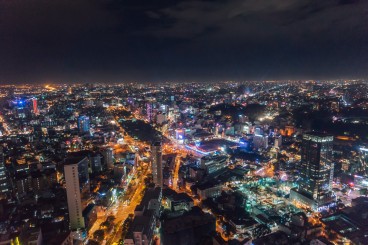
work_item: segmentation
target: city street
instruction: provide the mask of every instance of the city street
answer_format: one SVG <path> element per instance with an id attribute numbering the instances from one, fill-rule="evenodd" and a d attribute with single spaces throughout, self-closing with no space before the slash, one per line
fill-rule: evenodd
<path id="1" fill-rule="evenodd" d="M 111 245 L 119 242 L 123 231 L 122 228 L 122 223 L 128 218 L 129 214 L 133 214 L 136 207 L 141 201 L 144 191 L 145 187 L 144 180 L 147 175 L 147 171 L 145 171 L 140 174 L 140 177 L 135 179 L 134 188 L 130 193 L 124 192 L 123 196 L 120 197 L 114 205 L 110 207 L 105 211 L 105 215 L 99 217 L 90 230 L 88 238 L 93 240 L 93 233 L 100 228 L 101 223 L 105 221 L 107 217 L 111 215 L 115 217 L 114 224 L 114 228 L 110 233 L 105 236 L 103 243 L 109 245 Z M 114 151 L 121 152 L 127 147 L 131 149 L 134 153 L 136 151 L 136 147 L 138 147 L 138 152 L 142 154 L 143 149 L 146 145 L 142 143 L 138 142 L 131 137 L 125 133 L 124 140 L 124 145 L 113 144 Z M 123 128 L 119 126 L 121 134 L 125 132 Z M 137 170 L 135 168 L 134 176 L 138 175 L 137 174 Z M 116 117 L 115 124 L 118 125 L 118 120 Z"/>

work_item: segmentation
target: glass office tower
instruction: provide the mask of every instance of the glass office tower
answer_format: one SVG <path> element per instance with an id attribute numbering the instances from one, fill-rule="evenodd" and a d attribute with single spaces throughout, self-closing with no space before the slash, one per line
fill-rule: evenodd
<path id="1" fill-rule="evenodd" d="M 309 207 L 315 210 L 320 210 L 328 207 L 335 199 L 332 192 L 332 186 L 334 167 L 332 152 L 333 154 L 333 136 L 320 133 L 313 132 L 304 134 L 303 136 L 301 148 L 301 160 L 299 168 L 300 175 L 299 188 L 291 191 L 290 198 L 294 201 Z"/>
<path id="2" fill-rule="evenodd" d="M 333 141 L 333 136 L 330 136 L 318 133 L 310 133 L 303 135 L 301 150 L 301 154 L 300 175 L 301 179 L 299 191 L 303 192 L 311 197 L 316 200 L 320 199 L 329 194 L 331 191 L 333 177 L 334 165 L 332 161 Z"/>

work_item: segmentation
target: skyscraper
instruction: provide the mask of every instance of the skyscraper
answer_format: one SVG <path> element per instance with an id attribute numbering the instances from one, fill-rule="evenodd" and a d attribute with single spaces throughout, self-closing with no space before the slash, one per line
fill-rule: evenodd
<path id="1" fill-rule="evenodd" d="M 327 206 L 331 203 L 333 203 L 334 197 L 331 193 L 334 167 L 334 164 L 332 160 L 333 140 L 333 136 L 312 132 L 303 135 L 301 150 L 300 179 L 299 187 L 297 193 L 291 193 L 290 196 L 294 201 L 298 201 L 310 207 L 315 210 L 319 210 Z"/>
<path id="2" fill-rule="evenodd" d="M 31 102 L 32 100 L 32 107 L 33 113 L 37 115 L 38 114 L 39 114 L 38 106 L 37 99 L 38 98 L 32 98 Z"/>
<path id="3" fill-rule="evenodd" d="M 114 168 L 113 153 L 113 149 L 109 147 L 109 148 L 104 149 L 102 152 L 103 157 L 103 161 L 105 168 L 109 169 L 110 170 Z"/>
<path id="4" fill-rule="evenodd" d="M 79 132 L 84 133 L 89 132 L 90 128 L 90 121 L 89 117 L 85 116 L 80 116 L 78 119 L 78 126 Z"/>
<path id="5" fill-rule="evenodd" d="M 82 200 L 82 193 L 87 185 L 88 181 L 88 177 L 86 180 L 85 163 L 89 160 L 86 157 L 82 158 L 70 158 L 66 159 L 66 162 L 64 166 L 64 174 L 66 185 L 67 198 L 69 215 L 70 230 L 76 230 L 85 228 L 84 219 L 82 213 L 83 209 Z M 88 164 L 86 168 L 88 169 Z M 88 170 L 86 174 L 88 175 Z"/>
<path id="6" fill-rule="evenodd" d="M 268 136 L 266 135 L 261 135 L 255 134 L 253 138 L 253 144 L 256 149 L 264 149 L 268 147 Z"/>
<path id="7" fill-rule="evenodd" d="M 276 135 L 274 139 L 274 147 L 276 148 L 280 148 L 282 145 L 282 136 L 280 135 Z"/>
<path id="8" fill-rule="evenodd" d="M 359 174 L 366 175 L 368 171 L 368 146 L 361 146 L 359 149 Z"/>
<path id="9" fill-rule="evenodd" d="M 152 169 L 153 181 L 155 185 L 162 188 L 163 184 L 163 178 L 162 159 L 162 146 L 161 142 L 156 142 L 151 145 L 152 157 L 152 163 L 151 167 Z"/>
<path id="10" fill-rule="evenodd" d="M 147 114 L 147 119 L 150 123 L 152 121 L 153 113 L 153 104 L 151 102 L 147 102 L 146 106 L 148 107 L 146 108 Z"/>
<path id="11" fill-rule="evenodd" d="M 9 181 L 6 168 L 5 167 L 5 163 L 3 151 L 3 149 L 0 145 L 0 198 L 2 197 L 6 197 L 6 194 L 10 191 L 9 186 Z"/>
<path id="12" fill-rule="evenodd" d="M 91 168 L 93 173 L 98 173 L 102 171 L 102 166 L 101 161 L 102 157 L 101 154 L 97 153 L 94 153 L 89 156 L 90 164 Z"/>

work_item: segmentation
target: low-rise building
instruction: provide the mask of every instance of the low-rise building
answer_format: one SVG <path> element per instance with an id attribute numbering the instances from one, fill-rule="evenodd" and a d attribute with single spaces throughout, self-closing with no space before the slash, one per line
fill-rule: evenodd
<path id="1" fill-rule="evenodd" d="M 210 156 L 205 156 L 201 158 L 200 162 L 200 166 L 201 168 L 206 170 L 207 174 L 211 174 L 219 170 L 223 169 L 227 167 L 228 157 L 224 155 L 214 155 Z"/>

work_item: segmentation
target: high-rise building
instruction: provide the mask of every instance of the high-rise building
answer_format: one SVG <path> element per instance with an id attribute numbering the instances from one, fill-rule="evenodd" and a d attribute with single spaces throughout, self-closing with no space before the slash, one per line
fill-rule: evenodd
<path id="1" fill-rule="evenodd" d="M 253 138 L 253 144 L 256 149 L 264 149 L 268 147 L 268 137 L 267 135 L 263 135 L 255 134 Z"/>
<path id="2" fill-rule="evenodd" d="M 276 135 L 274 139 L 274 147 L 276 148 L 280 148 L 282 145 L 282 136 L 280 135 Z"/>
<path id="3" fill-rule="evenodd" d="M 327 135 L 325 134 L 312 132 L 303 135 L 301 150 L 300 179 L 299 187 L 297 191 L 290 194 L 290 196 L 293 200 L 298 201 L 310 207 L 315 210 L 320 210 L 329 206 L 334 201 L 335 197 L 333 196 L 331 191 L 333 178 L 334 164 L 332 160 L 333 142 L 333 136 Z"/>
<path id="4" fill-rule="evenodd" d="M 101 160 L 102 156 L 98 153 L 94 153 L 89 156 L 89 157 L 91 168 L 93 173 L 98 173 L 102 171 L 103 170 L 102 167 Z"/>
<path id="5" fill-rule="evenodd" d="M 78 126 L 79 132 L 84 133 L 85 133 L 89 132 L 90 128 L 90 121 L 89 117 L 85 116 L 80 116 L 78 119 Z"/>
<path id="6" fill-rule="evenodd" d="M 84 100 L 84 106 L 89 107 L 93 107 L 94 103 L 94 100 L 92 98 L 88 98 Z"/>
<path id="7" fill-rule="evenodd" d="M 211 174 L 219 170 L 223 169 L 227 167 L 228 157 L 224 155 L 215 155 L 213 156 L 205 156 L 201 158 L 200 163 L 200 167 L 205 170 L 207 174 Z"/>
<path id="8" fill-rule="evenodd" d="M 334 111 L 339 112 L 339 102 L 335 102 L 337 101 L 331 103 L 331 110 Z"/>
<path id="9" fill-rule="evenodd" d="M 103 157 L 103 161 L 105 168 L 109 169 L 110 170 L 114 168 L 113 153 L 113 149 L 109 147 L 109 148 L 104 149 L 102 152 Z"/>
<path id="10" fill-rule="evenodd" d="M 89 192 L 89 175 L 90 161 L 88 153 L 90 152 L 86 151 L 80 151 L 78 152 L 74 152 L 70 153 L 66 159 L 64 160 L 64 164 L 76 163 L 78 164 L 78 168 L 79 182 L 80 186 L 84 191 L 85 192 Z"/>
<path id="11" fill-rule="evenodd" d="M 16 174 L 13 179 L 13 183 L 15 191 L 16 197 L 19 199 L 25 197 L 32 189 L 32 181 L 31 176 L 25 173 L 18 173 L 20 174 Z"/>
<path id="12" fill-rule="evenodd" d="M 38 106 L 37 99 L 38 98 L 33 98 L 31 99 L 32 103 L 32 107 L 33 113 L 37 115 L 38 114 L 39 114 Z"/>
<path id="13" fill-rule="evenodd" d="M 147 115 L 147 120 L 150 122 L 152 122 L 153 114 L 153 104 L 151 102 L 147 102 L 146 106 L 147 108 L 146 107 Z"/>
<path id="14" fill-rule="evenodd" d="M 363 146 L 359 148 L 359 169 L 358 169 L 360 174 L 365 175 L 368 173 L 368 146 Z"/>
<path id="15" fill-rule="evenodd" d="M 166 123 L 167 118 L 166 117 L 166 113 L 160 111 L 156 116 L 156 121 L 158 125 L 162 125 L 165 121 Z"/>
<path id="16" fill-rule="evenodd" d="M 162 159 L 162 146 L 161 142 L 156 142 L 151 145 L 152 157 L 152 163 L 151 168 L 152 166 L 153 183 L 157 186 L 162 188 L 163 184 L 163 178 Z"/>
<path id="17" fill-rule="evenodd" d="M 330 192 L 332 183 L 333 175 L 334 165 L 332 161 L 332 156 L 333 136 L 330 136 L 314 133 L 310 134 L 304 134 L 302 143 L 301 164 L 301 177 L 303 180 L 300 185 L 300 189 L 310 194 L 315 199 L 324 196 L 326 192 Z"/>
<path id="18" fill-rule="evenodd" d="M 69 215 L 69 222 L 71 230 L 76 230 L 85 228 L 83 213 L 82 201 L 81 196 L 81 191 L 80 174 L 79 170 L 81 162 L 76 158 L 72 159 L 68 159 L 64 167 L 64 174 L 66 185 L 67 198 Z"/>
<path id="19" fill-rule="evenodd" d="M 9 188 L 9 181 L 7 171 L 5 167 L 5 161 L 3 151 L 3 149 L 0 145 L 0 199 L 2 195 L 3 196 L 5 197 L 8 192 L 9 194 L 10 189 Z"/>
<path id="20" fill-rule="evenodd" d="M 255 127 L 254 131 L 254 135 L 263 135 L 263 129 L 259 127 Z"/>

